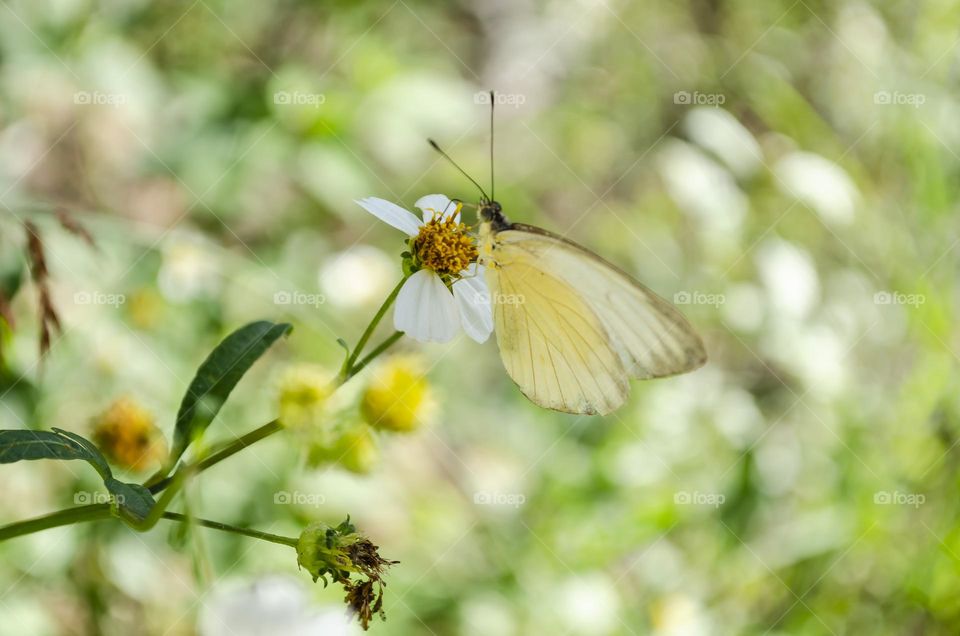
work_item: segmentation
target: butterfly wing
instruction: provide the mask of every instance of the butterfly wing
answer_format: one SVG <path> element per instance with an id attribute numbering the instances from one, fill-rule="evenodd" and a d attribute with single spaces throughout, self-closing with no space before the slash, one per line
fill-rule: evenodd
<path id="1" fill-rule="evenodd" d="M 608 412 L 623 403 L 629 391 L 625 377 L 644 379 L 667 376 L 693 370 L 705 363 L 706 355 L 701 339 L 681 314 L 670 304 L 617 268 L 579 245 L 542 229 L 522 224 L 511 224 L 510 228 L 489 234 L 491 245 L 486 252 L 488 283 L 494 293 L 495 324 L 502 357 L 508 372 L 524 393 L 537 404 L 538 387 L 529 385 L 531 374 L 538 370 L 541 376 L 550 370 L 551 357 L 519 359 L 515 344 L 530 338 L 523 333 L 529 330 L 522 318 L 533 316 L 535 322 L 550 325 L 557 320 L 558 308 L 550 315 L 542 302 L 520 304 L 505 313 L 495 293 L 505 284 L 519 294 L 536 294 L 548 287 L 555 297 L 554 307 L 568 306 L 586 324 L 600 327 L 600 331 L 587 331 L 583 339 L 605 361 L 611 351 L 619 367 L 607 365 L 608 373 L 600 375 L 598 380 L 603 386 L 624 387 L 621 395 L 610 389 L 602 401 L 560 399 L 555 409 L 573 413 Z M 560 353 L 566 370 L 582 382 L 598 369 L 582 364 L 566 339 L 549 342 L 549 329 L 542 329 L 544 342 L 539 349 Z M 505 340 L 511 363 L 504 352 Z M 550 279 L 549 286 L 540 283 Z M 510 367 L 520 372 L 515 376 Z"/>
<path id="2" fill-rule="evenodd" d="M 620 358 L 610 345 L 605 330 L 595 314 L 569 285 L 559 278 L 522 259 L 505 266 L 487 268 L 486 275 L 494 306 L 494 321 L 499 350 L 506 370 L 525 396 L 540 406 L 569 413 L 604 414 L 615 410 L 626 400 L 629 388 Z"/>

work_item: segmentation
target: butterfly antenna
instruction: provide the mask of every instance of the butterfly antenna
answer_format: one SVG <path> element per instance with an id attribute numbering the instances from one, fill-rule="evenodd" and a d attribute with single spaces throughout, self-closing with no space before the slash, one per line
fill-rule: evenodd
<path id="1" fill-rule="evenodd" d="M 434 140 L 428 139 L 429 144 L 442 156 L 446 159 L 462 174 L 472 183 L 477 187 L 484 199 L 489 199 L 479 183 L 467 174 L 447 153 L 442 150 Z"/>
<path id="2" fill-rule="evenodd" d="M 495 97 L 495 91 L 491 90 L 490 93 L 490 165 L 491 191 L 491 199 L 495 199 L 495 184 L 494 161 L 494 119 Z"/>

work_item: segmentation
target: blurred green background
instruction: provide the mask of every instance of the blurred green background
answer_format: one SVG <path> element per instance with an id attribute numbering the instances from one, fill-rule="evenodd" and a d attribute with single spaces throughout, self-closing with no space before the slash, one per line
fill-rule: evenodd
<path id="1" fill-rule="evenodd" d="M 393 559 L 379 634 L 658 634 L 955 634 L 960 632 L 960 551 L 956 299 L 960 125 L 956 2 L 827 2 L 792 0 L 386 2 L 69 0 L 0 0 L 0 264 L 7 278 L 24 267 L 22 220 L 31 219 L 42 230 L 63 331 L 41 364 L 37 349 L 36 290 L 26 282 L 12 305 L 17 329 L 4 335 L 0 428 L 66 428 L 88 436 L 92 419 L 116 398 L 128 395 L 152 411 L 169 439 L 180 398 L 200 360 L 227 332 L 252 319 L 289 320 L 296 330 L 254 367 L 209 433 L 213 441 L 241 434 L 276 416 L 276 380 L 292 362 L 339 366 L 338 335 L 352 342 L 398 277 L 402 236 L 362 211 L 352 199 L 374 195 L 408 206 L 428 192 L 475 200 L 475 191 L 423 141 L 433 136 L 480 182 L 488 183 L 488 109 L 482 90 L 497 89 L 497 196 L 510 218 L 561 232 L 619 264 L 680 308 L 705 336 L 711 362 L 692 375 L 634 385 L 629 406 L 606 418 L 578 418 L 540 410 L 524 400 L 501 369 L 494 342 L 402 347 L 426 356 L 440 409 L 434 421 L 411 434 L 379 437 L 379 459 L 369 475 L 305 466 L 293 437 L 277 436 L 207 472 L 191 486 L 186 501 L 194 514 L 295 537 L 310 520 L 339 521 L 347 514 Z M 112 522 L 50 530 L 0 545 L 0 634 L 345 634 L 340 588 L 313 585 L 287 548 L 204 530 L 177 536 L 166 522 L 142 536 Z M 72 505 L 78 492 L 96 490 L 95 473 L 53 461 L 2 466 L 0 525 Z M 51 212 L 67 208 L 96 238 L 96 250 L 61 228 Z"/>

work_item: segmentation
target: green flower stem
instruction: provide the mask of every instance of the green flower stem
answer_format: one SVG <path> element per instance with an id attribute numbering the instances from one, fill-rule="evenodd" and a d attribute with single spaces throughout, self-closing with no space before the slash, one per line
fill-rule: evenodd
<path id="1" fill-rule="evenodd" d="M 282 545 L 293 547 L 297 547 L 298 539 L 239 527 L 223 523 L 205 519 L 187 516 L 182 514 L 171 512 L 164 512 L 161 518 L 181 522 L 192 522 L 204 527 L 215 529 L 226 532 L 250 537 Z"/>
<path id="2" fill-rule="evenodd" d="M 344 382 L 357 372 L 354 365 L 366 344 L 368 342 L 374 331 L 389 308 L 394 302 L 402 287 L 409 277 L 409 275 L 404 275 L 385 300 L 363 333 L 360 339 L 350 355 L 344 363 L 341 373 Z"/>
<path id="3" fill-rule="evenodd" d="M 94 504 L 61 510 L 50 514 L 32 519 L 15 523 L 0 527 L 0 542 L 23 535 L 29 534 L 43 530 L 83 522 L 109 518 L 112 516 L 110 504 Z"/>
<path id="4" fill-rule="evenodd" d="M 153 527 L 160 518 L 181 521 L 187 519 L 183 515 L 166 511 L 167 507 L 181 488 L 187 477 L 205 470 L 282 429 L 281 423 L 275 419 L 228 443 L 201 460 L 181 468 L 173 474 L 150 485 L 149 490 L 154 494 L 165 491 L 146 519 L 138 520 L 123 515 L 123 521 L 136 530 L 144 531 Z M 52 528 L 101 519 L 106 519 L 114 516 L 108 504 L 94 504 L 61 510 L 50 514 L 0 527 L 0 541 Z M 392 305 L 408 276 L 404 276 L 383 303 L 365 330 L 334 382 L 334 390 L 346 382 L 400 339 L 404 333 L 396 331 L 358 362 L 359 355 L 388 309 Z M 195 517 L 194 521 L 203 526 L 244 535 L 285 545 L 295 546 L 297 540 L 232 526 Z"/>
<path id="5" fill-rule="evenodd" d="M 350 371 L 351 377 L 361 370 L 377 357 L 400 339 L 405 333 L 400 331 L 396 331 L 386 339 L 369 354 L 358 362 L 356 362 Z"/>
<path id="6" fill-rule="evenodd" d="M 110 504 L 93 504 L 63 510 L 30 520 L 13 524 L 0 528 L 0 542 L 20 536 L 48 529 L 84 522 L 108 519 L 112 516 Z M 159 517 L 179 522 L 192 522 L 205 527 L 288 546 L 296 547 L 298 539 L 242 528 L 219 522 L 198 518 L 190 518 L 182 514 L 171 512 L 165 512 Z"/>
<path id="7" fill-rule="evenodd" d="M 228 443 L 210 455 L 194 464 L 182 469 L 178 472 L 185 471 L 193 473 L 199 473 L 240 451 L 280 430 L 283 425 L 276 419 Z M 174 479 L 175 475 L 165 478 L 150 486 L 149 490 L 155 494 L 167 488 Z"/>

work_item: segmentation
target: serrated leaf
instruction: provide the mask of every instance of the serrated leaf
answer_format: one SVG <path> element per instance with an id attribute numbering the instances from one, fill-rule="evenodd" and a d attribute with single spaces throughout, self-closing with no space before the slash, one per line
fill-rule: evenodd
<path id="1" fill-rule="evenodd" d="M 269 321 L 258 321 L 247 325 L 233 332 L 217 346 L 200 366 L 184 397 L 177 415 L 173 447 L 167 466 L 172 467 L 193 440 L 205 430 L 216 416 L 238 382 L 249 369 L 275 341 L 292 329 L 291 325 L 284 323 L 275 324 Z"/>

